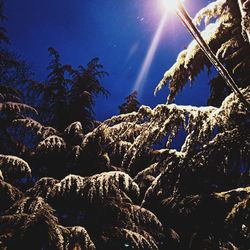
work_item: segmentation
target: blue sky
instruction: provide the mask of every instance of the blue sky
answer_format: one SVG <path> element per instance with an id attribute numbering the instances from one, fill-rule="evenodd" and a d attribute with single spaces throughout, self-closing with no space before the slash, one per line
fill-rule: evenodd
<path id="1" fill-rule="evenodd" d="M 102 81 L 104 86 L 112 94 L 108 99 L 97 98 L 95 110 L 97 119 L 102 120 L 118 113 L 118 107 L 132 90 L 150 45 L 164 12 L 159 0 L 49 0 L 12 0 L 5 3 L 5 13 L 8 18 L 6 25 L 11 42 L 12 49 L 17 52 L 31 64 L 34 72 L 36 73 L 35 78 L 39 80 L 44 80 L 47 74 L 46 69 L 49 59 L 47 51 L 48 47 L 54 47 L 60 54 L 63 63 L 71 64 L 76 67 L 80 65 L 85 66 L 93 57 L 98 57 L 109 75 Z M 164 25 L 162 35 L 147 75 L 142 83 L 143 87 L 140 88 L 139 99 L 141 104 L 153 106 L 166 101 L 168 91 L 167 87 L 154 98 L 153 91 L 165 71 L 175 62 L 177 54 L 191 42 L 191 37 L 175 14 L 169 14 Z M 186 87 L 182 93 L 175 99 L 177 104 L 205 105 L 209 90 L 207 73 L 203 73 L 197 80 L 192 88 Z M 209 1 L 203 0 L 186 0 L 186 6 L 192 15 Z"/>

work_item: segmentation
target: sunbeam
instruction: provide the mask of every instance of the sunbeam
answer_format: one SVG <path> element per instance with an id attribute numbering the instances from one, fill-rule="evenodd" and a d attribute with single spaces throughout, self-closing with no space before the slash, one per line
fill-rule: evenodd
<path id="1" fill-rule="evenodd" d="M 133 89 L 133 91 L 137 91 L 139 95 L 143 87 L 145 79 L 146 79 L 151 65 L 154 58 L 155 53 L 159 43 L 160 39 L 164 26 L 167 16 L 167 14 L 164 14 L 162 18 L 153 38 L 147 53 L 139 73 L 136 79 Z"/>

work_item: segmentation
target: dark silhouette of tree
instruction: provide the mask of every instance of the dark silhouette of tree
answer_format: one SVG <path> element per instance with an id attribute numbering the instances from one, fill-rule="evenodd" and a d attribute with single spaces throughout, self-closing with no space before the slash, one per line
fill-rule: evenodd
<path id="1" fill-rule="evenodd" d="M 9 39 L 6 33 L 7 33 L 6 29 L 2 26 L 1 27 L 0 25 L 0 43 L 5 42 L 5 43 L 9 42 Z M 2 21 L 3 23 L 6 19 L 6 18 L 4 14 L 4 1 L 2 0 L 0 2 L 0 19 L 1 25 L 2 25 Z"/>
<path id="2" fill-rule="evenodd" d="M 94 104 L 94 99 L 97 95 L 102 94 L 107 97 L 109 92 L 101 86 L 100 79 L 108 74 L 103 71 L 103 67 L 99 62 L 99 58 L 94 58 L 88 63 L 87 68 L 80 66 L 76 70 L 72 68 L 72 66 L 67 64 L 63 65 L 60 60 L 60 54 L 53 48 L 48 48 L 51 57 L 51 61 L 48 67 L 49 73 L 47 80 L 44 83 L 32 82 L 31 87 L 30 85 L 34 100 L 34 105 L 38 106 L 41 113 L 42 121 L 46 124 L 52 126 L 60 131 L 62 131 L 71 123 L 75 121 L 80 121 L 85 132 L 94 128 L 94 122 L 95 124 L 93 108 Z"/>
<path id="3" fill-rule="evenodd" d="M 120 107 L 119 105 L 120 114 L 124 114 L 133 112 L 134 111 L 138 111 L 140 104 L 140 103 L 137 99 L 137 95 L 138 95 L 137 91 L 135 91 L 130 94 L 130 95 L 125 98 L 125 103 L 123 103 Z"/>
<path id="4" fill-rule="evenodd" d="M 4 14 L 4 1 L 2 0 L 0 2 L 0 58 L 0 85 L 5 85 L 12 86 L 12 87 L 25 82 L 32 76 L 29 65 L 23 60 L 15 53 L 10 51 L 6 45 L 10 45 L 10 41 L 7 35 L 7 31 L 3 25 L 6 18 Z"/>
<path id="5" fill-rule="evenodd" d="M 67 125 L 75 121 L 80 121 L 82 124 L 84 132 L 91 130 L 95 127 L 94 113 L 93 109 L 95 102 L 95 97 L 100 94 L 105 95 L 103 96 L 108 97 L 109 93 L 101 84 L 100 80 L 109 74 L 103 70 L 103 65 L 99 63 L 99 58 L 94 58 L 88 63 L 86 68 L 79 66 L 77 70 L 72 71 L 73 82 L 71 91 L 70 96 L 70 100 L 69 107 L 70 105 L 69 121 Z"/>
<path id="6" fill-rule="evenodd" d="M 7 49 L 0 46 L 0 74 L 1 76 L 0 81 L 0 85 L 5 85 L 16 88 L 17 89 L 23 92 L 25 91 L 26 87 L 25 83 L 26 83 L 31 79 L 32 75 L 32 73 L 29 66 L 26 61 L 22 60 L 16 53 L 12 52 Z M 28 98 L 27 100 L 24 101 L 28 101 Z"/>

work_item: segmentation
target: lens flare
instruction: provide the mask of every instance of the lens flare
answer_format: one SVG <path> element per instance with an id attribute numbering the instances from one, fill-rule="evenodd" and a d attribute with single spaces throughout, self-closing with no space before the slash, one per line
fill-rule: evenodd
<path id="1" fill-rule="evenodd" d="M 139 95 L 144 83 L 145 79 L 146 79 L 151 65 L 157 48 L 159 43 L 164 26 L 167 16 L 167 14 L 165 14 L 161 19 L 160 23 L 156 31 L 149 48 L 146 55 L 139 73 L 136 79 L 135 86 L 134 84 L 133 91 L 137 91 Z"/>
<path id="2" fill-rule="evenodd" d="M 160 11 L 164 13 L 162 17 L 158 27 L 155 33 L 153 38 L 146 55 L 141 68 L 137 77 L 134 85 L 132 91 L 137 91 L 139 96 L 141 94 L 140 91 L 142 90 L 145 80 L 146 79 L 151 65 L 155 55 L 163 30 L 165 22 L 170 12 L 175 12 L 178 7 L 180 2 L 181 3 L 185 1 L 183 0 L 158 0 L 158 4 L 157 4 L 160 9 Z"/>

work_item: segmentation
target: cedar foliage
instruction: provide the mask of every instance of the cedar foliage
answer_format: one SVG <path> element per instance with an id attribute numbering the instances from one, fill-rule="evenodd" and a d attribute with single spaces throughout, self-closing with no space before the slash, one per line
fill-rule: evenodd
<path id="1" fill-rule="evenodd" d="M 22 130 L 32 142 L 16 141 L 16 137 L 11 137 L 12 144 L 6 149 L 0 148 L 0 249 L 7 249 L 57 249 L 115 249 L 172 249 L 248 249 L 250 244 L 249 210 L 250 206 L 250 148 L 249 113 L 234 94 L 229 94 L 223 85 L 212 85 L 211 99 L 220 107 L 209 106 L 205 107 L 182 106 L 173 104 L 162 104 L 152 108 L 143 106 L 110 118 L 91 129 L 83 122 L 92 121 L 91 112 L 94 103 L 93 94 L 106 93 L 96 78 L 102 68 L 97 59 L 92 60 L 87 69 L 72 70 L 70 66 L 61 64 L 59 54 L 51 48 L 52 60 L 50 66 L 51 71 L 46 84 L 36 84 L 41 100 L 42 120 L 39 113 L 39 122 L 28 114 L 37 112 L 32 107 L 22 103 L 18 92 L 13 88 L 1 85 L 0 92 L 0 116 L 5 122 L 0 134 Z M 246 57 L 249 45 L 248 37 L 249 31 L 248 18 L 246 14 L 250 1 L 243 1 L 242 8 L 236 1 L 226 0 L 217 0 L 206 7 L 197 14 L 195 20 L 209 22 L 211 18 L 215 18 L 215 24 L 207 25 L 205 33 L 209 30 L 208 41 L 213 49 L 221 55 L 225 65 L 237 72 L 242 94 L 250 103 L 250 88 L 248 82 L 249 63 Z M 166 73 L 162 83 L 170 80 L 170 100 L 183 87 L 187 79 L 193 79 L 205 65 L 211 67 L 194 42 L 178 58 L 176 64 Z M 66 110 L 75 107 L 81 108 L 86 104 L 87 114 L 82 121 L 75 116 L 66 121 L 58 112 L 58 104 Z M 183 145 L 179 150 L 173 148 L 173 142 L 180 131 L 185 134 Z M 80 93 L 88 95 L 87 102 L 83 105 Z M 46 123 L 42 118 L 51 107 Z M 45 105 L 48 96 L 53 96 L 52 102 Z M 68 84 L 73 84 L 70 92 L 64 87 Z M 15 145 L 25 145 L 25 151 Z M 161 145 L 161 149 L 155 149 L 156 145 Z M 64 126 L 58 126 L 59 120 Z M 4 143 L 8 142 L 5 136 Z"/>
<path id="2" fill-rule="evenodd" d="M 228 0 L 218 0 L 212 2 L 198 12 L 194 18 L 194 22 L 200 25 L 204 19 L 206 27 L 202 33 L 205 40 L 210 46 L 213 51 L 234 76 L 239 87 L 246 87 L 249 83 L 249 76 L 248 71 L 250 64 L 249 58 L 250 46 L 248 39 L 246 39 L 246 30 L 240 27 L 242 22 L 247 29 L 249 29 L 249 19 L 245 17 L 242 17 L 241 12 L 242 7 L 239 4 L 240 1 Z M 208 70 L 211 66 L 211 64 L 205 56 L 195 41 L 192 41 L 187 48 L 179 54 L 175 64 L 165 73 L 164 77 L 156 88 L 155 92 L 159 91 L 165 84 L 169 83 L 170 93 L 168 97 L 168 101 L 171 102 L 179 91 L 181 91 L 188 81 L 192 83 L 195 77 L 204 69 Z M 213 78 L 210 83 L 211 87 L 211 91 L 208 104 L 218 106 L 230 92 L 223 82 L 224 80 L 218 75 Z M 242 1 L 244 4 L 244 11 L 249 14 L 249 9 L 246 8 L 249 4 L 249 1 Z"/>

